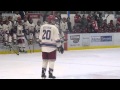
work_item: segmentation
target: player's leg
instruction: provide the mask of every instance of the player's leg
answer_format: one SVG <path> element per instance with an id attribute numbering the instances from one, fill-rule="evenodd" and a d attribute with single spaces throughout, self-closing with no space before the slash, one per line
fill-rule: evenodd
<path id="1" fill-rule="evenodd" d="M 20 37 L 18 37 L 17 44 L 18 42 L 19 52 L 22 52 L 22 44 L 21 46 L 22 41 Z"/>
<path id="2" fill-rule="evenodd" d="M 16 39 L 17 41 L 17 37 L 16 33 L 13 33 L 13 43 L 14 45 L 17 44 Z"/>
<path id="3" fill-rule="evenodd" d="M 9 33 L 8 38 L 8 45 L 11 46 L 12 42 L 12 37 Z"/>
<path id="4" fill-rule="evenodd" d="M 46 71 L 48 63 L 48 53 L 44 52 L 42 52 L 42 60 L 43 58 L 42 67 L 42 73 L 41 77 L 44 78 L 46 78 Z"/>
<path id="5" fill-rule="evenodd" d="M 25 40 L 24 35 L 22 38 L 21 36 L 22 43 L 21 41 L 22 47 L 22 52 L 26 52 L 25 49 Z"/>
<path id="6" fill-rule="evenodd" d="M 32 44 L 33 38 L 33 33 L 30 33 L 29 45 L 30 44 Z"/>
<path id="7" fill-rule="evenodd" d="M 4 36 L 4 44 L 6 47 L 8 40 L 8 34 L 5 33 Z"/>
<path id="8" fill-rule="evenodd" d="M 52 52 L 50 52 L 48 58 L 49 56 L 49 78 L 55 78 L 57 77 L 53 76 L 54 66 L 56 59 L 56 50 Z"/>
<path id="9" fill-rule="evenodd" d="M 35 32 L 35 37 L 37 43 L 39 40 L 39 33 L 37 32 Z"/>

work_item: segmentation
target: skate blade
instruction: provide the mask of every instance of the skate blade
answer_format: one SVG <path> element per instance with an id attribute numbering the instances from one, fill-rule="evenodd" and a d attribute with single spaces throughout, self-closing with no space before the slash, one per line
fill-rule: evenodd
<path id="1" fill-rule="evenodd" d="M 55 78 L 47 78 L 50 79 L 57 79 Z"/>
<path id="2" fill-rule="evenodd" d="M 46 77 L 42 77 L 42 79 L 46 79 Z"/>

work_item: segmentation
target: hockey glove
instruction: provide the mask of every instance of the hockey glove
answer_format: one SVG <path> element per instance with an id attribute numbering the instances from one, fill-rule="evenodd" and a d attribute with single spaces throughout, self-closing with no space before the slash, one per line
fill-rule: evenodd
<path id="1" fill-rule="evenodd" d="M 64 47 L 63 49 L 62 44 L 59 48 L 58 46 L 58 50 L 62 55 L 64 52 Z"/>

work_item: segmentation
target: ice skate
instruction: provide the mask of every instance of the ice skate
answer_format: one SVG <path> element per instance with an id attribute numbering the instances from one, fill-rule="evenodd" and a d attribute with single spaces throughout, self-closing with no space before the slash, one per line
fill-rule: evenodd
<path id="1" fill-rule="evenodd" d="M 53 76 L 53 69 L 49 69 L 49 77 L 47 78 L 54 79 L 57 77 Z"/>
<path id="2" fill-rule="evenodd" d="M 46 79 L 46 74 L 45 76 L 46 69 L 44 68 L 42 68 L 42 73 L 41 77 L 42 79 Z"/>
<path id="3" fill-rule="evenodd" d="M 46 79 L 46 75 L 44 74 L 42 74 L 41 77 L 42 79 Z"/>

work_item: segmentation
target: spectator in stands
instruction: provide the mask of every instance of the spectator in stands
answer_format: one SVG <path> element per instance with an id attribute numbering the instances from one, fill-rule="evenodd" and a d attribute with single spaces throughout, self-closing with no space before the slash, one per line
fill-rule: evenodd
<path id="1" fill-rule="evenodd" d="M 119 31 L 120 33 L 120 26 L 118 26 L 116 28 L 118 33 Z"/>
<path id="2" fill-rule="evenodd" d="M 82 31 L 79 25 L 78 24 L 75 28 L 75 33 L 81 33 Z"/>
<path id="3" fill-rule="evenodd" d="M 108 27 L 107 20 L 106 19 L 103 21 L 102 28 L 107 27 Z"/>
<path id="4" fill-rule="evenodd" d="M 120 18 L 117 18 L 116 25 L 117 29 L 120 25 Z"/>
<path id="5" fill-rule="evenodd" d="M 81 19 L 81 27 L 83 30 L 87 27 L 88 23 L 86 17 L 85 19 L 85 15 L 83 15 Z"/>
<path id="6" fill-rule="evenodd" d="M 98 26 L 98 27 L 102 26 L 103 22 L 103 18 L 102 17 L 98 17 L 98 22 L 97 20 Z"/>
<path id="7" fill-rule="evenodd" d="M 98 33 L 101 33 L 102 31 L 102 26 L 99 26 L 98 31 Z"/>
<path id="8" fill-rule="evenodd" d="M 80 25 L 81 20 L 81 16 L 77 14 L 79 13 L 77 11 L 74 17 L 74 20 L 75 26 Z"/>
<path id="9" fill-rule="evenodd" d="M 88 22 L 87 29 L 88 29 L 88 33 L 91 33 L 92 31 L 92 26 L 91 22 L 92 21 Z"/>
<path id="10" fill-rule="evenodd" d="M 101 16 L 102 18 L 102 12 L 100 11 L 98 13 L 100 18 Z"/>
<path id="11" fill-rule="evenodd" d="M 113 20 L 110 20 L 110 23 L 107 25 L 112 28 L 114 27 Z"/>
<path id="12" fill-rule="evenodd" d="M 97 22 L 93 17 L 92 19 L 92 31 L 93 33 L 97 33 L 98 31 L 98 26 Z"/>
<path id="13" fill-rule="evenodd" d="M 87 19 L 88 23 L 91 22 L 91 18 L 92 18 L 91 14 L 92 13 L 88 14 Z"/>
<path id="14" fill-rule="evenodd" d="M 74 29 L 76 29 L 74 25 L 72 31 L 74 34 L 76 30 Z"/>
<path id="15" fill-rule="evenodd" d="M 70 23 L 70 18 L 68 16 L 67 21 L 68 29 L 70 33 L 72 33 L 71 22 Z"/>
<path id="16" fill-rule="evenodd" d="M 94 12 L 93 15 L 92 15 L 95 20 L 98 21 L 98 19 L 97 12 Z"/>

